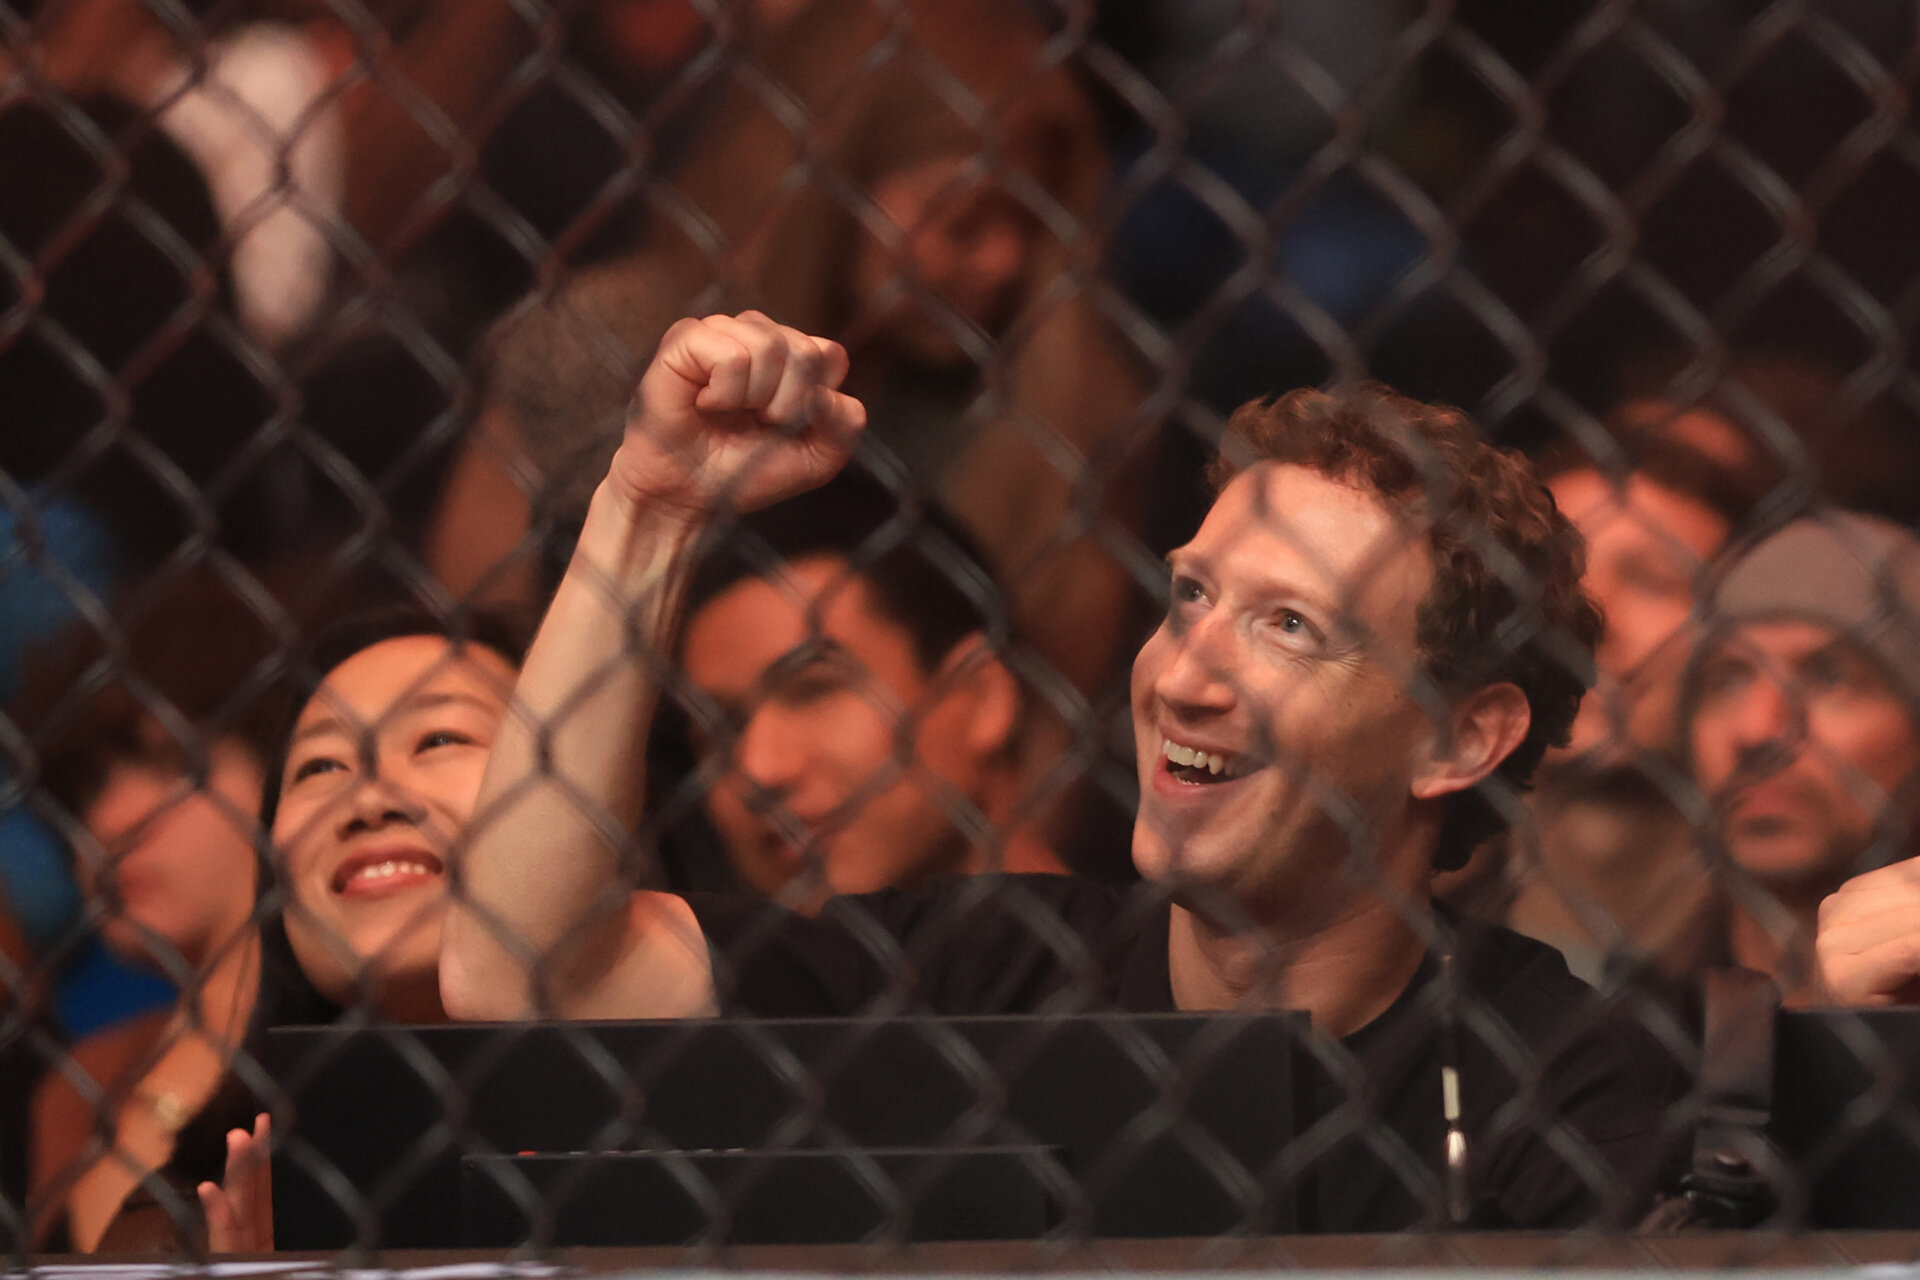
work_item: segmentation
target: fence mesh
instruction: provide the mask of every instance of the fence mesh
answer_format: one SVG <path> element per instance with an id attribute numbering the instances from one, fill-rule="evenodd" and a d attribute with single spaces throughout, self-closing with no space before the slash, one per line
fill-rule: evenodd
<path id="1" fill-rule="evenodd" d="M 399 1247 L 630 1244 L 850 1243 L 867 1266 L 923 1240 L 1041 1240 L 1021 1266 L 1077 1258 L 1086 1242 L 1174 1235 L 1182 1261 L 1301 1260 L 1296 1235 L 1383 1232 L 1359 1257 L 1405 1258 L 1409 1234 L 1519 1226 L 1571 1231 L 1566 1258 L 1648 1224 L 1912 1227 L 1920 1173 L 1920 1042 L 1897 1005 L 1914 994 L 1911 851 L 1920 760 L 1920 387 L 1907 346 L 1920 303 L 1916 10 L 1887 0 L 1244 0 L 0 0 L 0 1074 L 0 1225 L 15 1259 L 97 1250 L 304 1249 L 360 1260 Z M 748 312 L 840 344 L 868 426 L 838 479 L 755 513 L 792 451 L 828 436 L 830 412 L 786 389 L 818 349 L 764 351 L 761 321 L 676 322 Z M 1525 454 L 1585 541 L 1586 615 L 1547 507 L 1425 404 L 1461 405 L 1478 437 Z M 1330 451 L 1263 468 L 1248 403 L 1307 386 L 1268 414 L 1332 420 Z M 759 362 L 694 438 L 663 428 L 676 387 L 718 386 L 713 334 Z M 657 478 L 722 438 L 747 450 L 688 520 Z M 1455 863 L 1459 791 L 1495 834 Z M 1562 742 L 1547 743 L 1568 678 L 1593 686 Z"/>

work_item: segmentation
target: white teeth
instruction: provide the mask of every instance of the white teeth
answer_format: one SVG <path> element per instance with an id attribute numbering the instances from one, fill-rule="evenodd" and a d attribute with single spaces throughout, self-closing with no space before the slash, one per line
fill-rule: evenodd
<path id="1" fill-rule="evenodd" d="M 411 860 L 387 860 L 361 869 L 353 877 L 358 880 L 384 879 L 397 875 L 410 873 L 429 874 L 429 869 L 422 863 Z"/>
<path id="2" fill-rule="evenodd" d="M 1181 766 L 1206 770 L 1217 777 L 1224 774 L 1228 768 L 1229 757 L 1224 753 L 1210 753 L 1176 743 L 1169 739 L 1163 739 L 1163 755 L 1172 763 Z"/>

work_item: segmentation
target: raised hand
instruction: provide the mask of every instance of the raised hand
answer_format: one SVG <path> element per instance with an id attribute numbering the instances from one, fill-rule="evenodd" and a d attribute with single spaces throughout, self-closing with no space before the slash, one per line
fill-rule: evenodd
<path id="1" fill-rule="evenodd" d="M 1816 948 L 1818 968 L 1829 997 L 1837 1004 L 1880 1005 L 1920 1002 L 1920 860 L 1910 859 L 1855 877 L 1823 901 L 1819 909 Z"/>
<path id="2" fill-rule="evenodd" d="M 607 481 L 616 494 L 637 508 L 699 520 L 723 501 L 742 511 L 756 509 L 824 482 L 840 469 L 865 422 L 864 406 L 837 390 L 847 371 L 847 356 L 839 344 L 779 325 L 756 311 L 681 322 L 668 331 L 641 382 Z"/>
<path id="3" fill-rule="evenodd" d="M 208 1223 L 208 1246 L 211 1253 L 263 1253 L 274 1249 L 270 1161 L 269 1156 L 271 1121 L 266 1112 L 258 1115 L 252 1132 L 236 1128 L 227 1134 L 227 1156 L 222 1183 L 202 1182 L 196 1190 Z"/>

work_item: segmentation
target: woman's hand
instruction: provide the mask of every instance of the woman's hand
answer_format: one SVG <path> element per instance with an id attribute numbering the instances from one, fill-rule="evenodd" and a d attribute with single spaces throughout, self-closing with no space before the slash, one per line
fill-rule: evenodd
<path id="1" fill-rule="evenodd" d="M 273 1251 L 273 1230 L 270 1152 L 271 1121 L 268 1113 L 257 1115 L 252 1133 L 236 1128 L 227 1134 L 227 1154 L 223 1183 L 204 1182 L 196 1189 L 208 1224 L 208 1246 L 211 1253 L 256 1253 Z"/>
<path id="2" fill-rule="evenodd" d="M 821 484 L 840 469 L 865 422 L 865 407 L 837 389 L 848 371 L 847 355 L 838 343 L 777 324 L 757 311 L 683 321 L 670 328 L 640 383 L 608 480 L 614 492 L 635 508 L 699 521 L 723 501 L 739 511 L 754 510 Z"/>

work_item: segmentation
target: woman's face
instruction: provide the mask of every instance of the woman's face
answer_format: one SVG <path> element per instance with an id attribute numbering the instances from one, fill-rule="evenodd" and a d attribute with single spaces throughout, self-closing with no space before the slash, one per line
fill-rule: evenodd
<path id="1" fill-rule="evenodd" d="M 287 933 L 302 968 L 322 993 L 341 1004 L 351 1003 L 369 966 L 379 988 L 405 1000 L 405 991 L 433 990 L 451 850 L 469 820 L 515 675 L 513 665 L 492 650 L 470 645 L 457 650 L 442 636 L 409 636 L 376 643 L 337 666 L 302 710 L 292 733 L 272 834 L 285 864 Z"/>

